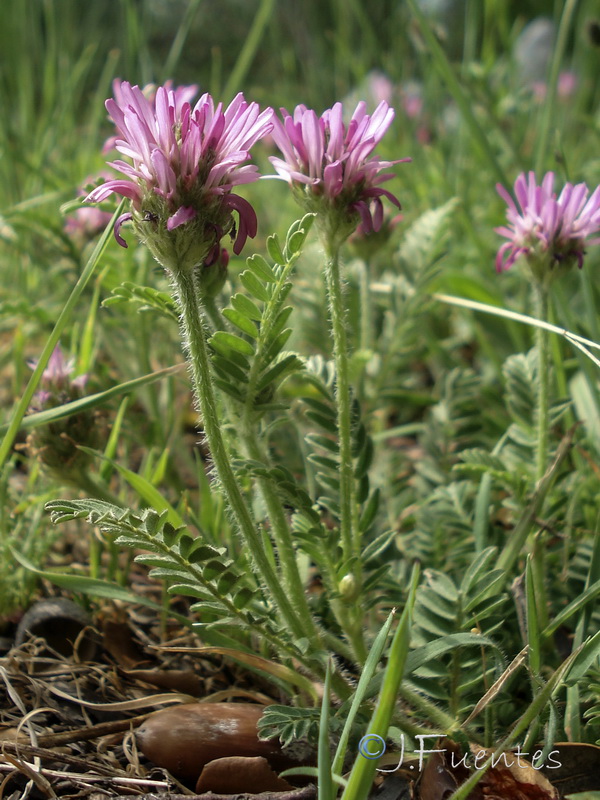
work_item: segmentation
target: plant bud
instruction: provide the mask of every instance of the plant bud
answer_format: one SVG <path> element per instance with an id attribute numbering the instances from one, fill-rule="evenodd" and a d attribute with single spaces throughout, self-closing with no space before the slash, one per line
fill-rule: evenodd
<path id="1" fill-rule="evenodd" d="M 338 589 L 342 598 L 346 602 L 351 602 L 357 598 L 359 590 L 355 577 L 351 574 L 347 574 L 339 581 Z"/>

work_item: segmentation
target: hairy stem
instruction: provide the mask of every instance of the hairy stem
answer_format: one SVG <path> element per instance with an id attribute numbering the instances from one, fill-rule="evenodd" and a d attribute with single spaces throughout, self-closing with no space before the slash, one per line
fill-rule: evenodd
<path id="1" fill-rule="evenodd" d="M 536 471 L 536 482 L 541 481 L 547 471 L 549 442 L 549 403 L 550 381 L 550 348 L 548 331 L 542 328 L 536 328 L 536 341 L 538 360 L 537 434 Z M 544 547 L 538 535 L 534 541 L 532 553 L 532 574 L 535 592 L 536 606 L 540 627 L 545 627 L 548 623 L 548 617 L 546 596 L 545 577 L 546 568 Z M 542 321 L 547 321 L 549 308 L 549 299 L 548 288 L 540 283 L 535 283 L 533 289 L 534 293 L 535 313 L 538 319 Z"/>
<path id="2" fill-rule="evenodd" d="M 177 270 L 173 274 L 182 313 L 182 325 L 192 371 L 194 391 L 202 417 L 204 430 L 217 476 L 224 492 L 238 528 L 264 582 L 291 632 L 298 637 L 304 636 L 304 629 L 293 608 L 265 552 L 262 541 L 233 472 L 221 433 L 214 393 L 207 344 L 194 280 L 193 271 Z"/>
<path id="3" fill-rule="evenodd" d="M 325 274 L 329 305 L 336 371 L 336 396 L 340 465 L 340 528 L 344 558 L 348 559 L 357 554 L 355 547 L 353 524 L 355 499 L 354 494 L 354 480 L 351 447 L 351 408 L 345 311 L 342 290 L 339 261 L 339 248 L 327 247 Z"/>
<path id="4" fill-rule="evenodd" d="M 355 596 L 359 597 L 362 578 L 360 535 L 358 528 L 352 453 L 351 400 L 350 389 L 345 307 L 343 298 L 339 259 L 339 245 L 333 244 L 334 236 L 329 239 L 325 235 L 324 240 L 326 253 L 325 276 L 328 297 L 336 376 L 336 398 L 340 467 L 340 531 L 344 561 L 352 560 L 352 572 L 356 585 Z M 352 608 L 344 614 L 344 628 L 350 639 L 359 663 L 364 663 L 367 656 L 367 649 L 365 645 L 361 610 Z"/>
<path id="5" fill-rule="evenodd" d="M 285 511 L 279 498 L 270 481 L 265 478 L 260 478 L 257 483 L 264 500 L 279 561 L 279 565 L 282 578 L 282 584 L 296 614 L 301 621 L 306 635 L 318 640 L 320 636 L 310 611 L 299 572 L 291 533 Z M 251 425 L 243 425 L 242 437 L 248 457 L 264 463 L 268 460 L 259 443 L 255 431 L 255 427 Z"/>
<path id="6" fill-rule="evenodd" d="M 309 608 L 301 578 L 299 573 L 295 550 L 285 508 L 271 482 L 265 478 L 259 478 L 257 482 L 265 504 L 270 524 L 270 531 L 275 544 L 278 560 L 278 565 L 282 584 L 296 614 L 301 621 L 306 636 L 319 640 L 320 636 Z M 258 352 L 249 374 L 247 389 L 247 400 L 240 415 L 241 437 L 247 457 L 269 465 L 269 457 L 260 443 L 256 433 L 258 423 L 254 411 L 254 402 L 257 391 L 257 384 L 263 364 L 262 355 L 266 342 L 270 342 L 272 329 L 276 321 L 285 297 L 284 291 L 294 264 L 294 259 L 282 266 L 277 282 L 274 286 L 261 323 L 258 339 Z"/>

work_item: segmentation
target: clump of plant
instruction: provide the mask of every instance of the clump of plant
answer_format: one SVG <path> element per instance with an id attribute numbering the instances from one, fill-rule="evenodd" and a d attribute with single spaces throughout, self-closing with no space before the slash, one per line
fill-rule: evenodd
<path id="1" fill-rule="evenodd" d="M 287 745 L 297 738 L 319 743 L 319 783 L 324 797 L 334 797 L 333 781 L 354 761 L 345 790 L 345 799 L 366 797 L 380 756 L 363 746 L 355 760 L 352 750 L 362 734 L 404 746 L 432 733 L 501 750 L 522 739 L 531 745 L 543 731 L 551 740 L 564 726 L 557 698 L 566 690 L 570 719 L 581 719 L 587 708 L 571 690 L 598 656 L 599 636 L 590 637 L 600 562 L 597 544 L 591 553 L 569 544 L 568 563 L 578 561 L 579 598 L 562 600 L 551 591 L 557 553 L 538 522 L 543 509 L 561 514 L 570 488 L 568 466 L 573 433 L 550 446 L 554 427 L 565 409 L 565 402 L 552 404 L 546 332 L 547 288 L 560 271 L 582 265 L 586 238 L 600 229 L 600 190 L 590 197 L 586 185 L 567 186 L 557 199 L 551 178 L 519 177 L 515 188 L 522 215 L 506 192 L 510 226 L 499 231 L 510 240 L 499 251 L 498 266 L 506 268 L 521 256 L 527 262 L 538 298 L 539 331 L 534 352 L 509 357 L 504 366 L 507 413 L 499 440 L 491 444 L 476 413 L 493 390 L 471 368 L 447 372 L 427 399 L 421 419 L 408 421 L 419 434 L 419 467 L 408 468 L 380 445 L 389 434 L 376 428 L 390 396 L 420 391 L 426 386 L 400 386 L 397 377 L 418 350 L 419 326 L 428 323 L 441 242 L 457 205 L 453 201 L 421 217 L 405 235 L 399 271 L 382 275 L 377 294 L 369 282 L 369 262 L 360 259 L 358 288 L 341 256 L 348 238 L 378 234 L 384 225 L 384 202 L 399 207 L 399 199 L 381 185 L 395 176 L 391 169 L 406 158 L 385 161 L 373 154 L 394 118 L 386 101 L 372 115 L 360 102 L 347 124 L 339 102 L 320 116 L 302 105 L 280 117 L 239 95 L 225 108 L 206 94 L 193 106 L 187 94 L 162 86 L 151 97 L 124 82 L 106 106 L 117 127 L 116 148 L 127 159 L 112 164 L 122 175 L 97 186 L 86 199 L 99 204 L 115 193 L 130 202 L 124 213 L 121 204 L 114 220 L 114 236 L 126 248 L 127 224 L 164 270 L 171 286 L 171 299 L 144 287 L 122 286 L 121 296 L 143 297 L 172 316 L 176 308 L 210 470 L 212 496 L 220 498 L 234 536 L 187 522 L 183 511 L 146 491 L 146 508 L 124 508 L 102 499 L 58 500 L 48 504 L 54 522 L 85 518 L 114 545 L 137 551 L 136 558 L 173 593 L 192 597 L 192 625 L 206 641 L 243 652 L 255 647 L 290 668 L 279 676 L 293 686 L 297 707 L 270 706 L 260 723 L 265 736 L 277 733 Z M 305 213 L 284 235 L 266 238 L 266 255 L 252 255 L 239 275 L 230 272 L 228 246 L 237 256 L 258 231 L 258 217 L 249 201 L 236 192 L 259 177 L 249 149 L 270 133 L 282 156 L 271 158 Z M 317 279 L 327 301 L 325 355 L 301 352 L 294 340 L 294 298 L 310 235 L 316 233 L 323 256 Z M 562 625 L 575 625 L 575 646 L 565 659 L 553 650 L 553 634 Z M 506 693 L 515 673 L 528 676 L 516 700 Z M 382 463 L 411 477 L 399 488 Z M 312 681 L 323 682 L 325 699 L 318 704 Z M 329 732 L 334 733 L 336 752 L 330 753 Z"/>

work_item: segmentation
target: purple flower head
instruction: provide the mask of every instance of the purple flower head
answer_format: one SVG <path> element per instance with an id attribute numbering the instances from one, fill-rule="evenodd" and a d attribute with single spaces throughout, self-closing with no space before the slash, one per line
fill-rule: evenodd
<path id="1" fill-rule="evenodd" d="M 83 244 L 104 230 L 112 217 L 112 213 L 93 207 L 85 206 L 75 210 L 72 215 L 68 216 L 65 221 L 64 228 L 65 233 L 78 245 Z"/>
<path id="2" fill-rule="evenodd" d="M 37 458 L 43 465 L 60 476 L 62 480 L 71 480 L 89 465 L 91 457 L 79 448 L 78 444 L 97 449 L 100 443 L 100 431 L 95 414 L 86 408 L 63 418 L 56 419 L 31 431 L 27 438 L 27 450 L 30 455 Z M 57 344 L 41 377 L 40 389 L 34 397 L 29 412 L 38 412 L 60 407 L 82 396 L 82 390 L 88 379 L 87 374 L 70 379 L 75 367 L 74 359 L 65 359 L 61 347 Z M 29 361 L 29 366 L 34 370 L 38 361 Z"/>
<path id="3" fill-rule="evenodd" d="M 348 229 L 346 236 L 360 224 L 365 232 L 378 231 L 383 221 L 383 196 L 399 208 L 400 204 L 396 196 L 379 185 L 395 177 L 394 173 L 383 171 L 398 163 L 411 160 L 384 161 L 371 154 L 393 121 L 394 112 L 385 101 L 381 102 L 371 116 L 366 113 L 366 104 L 360 101 L 347 127 L 344 123 L 342 103 L 337 103 L 318 117 L 315 112 L 302 105 L 297 106 L 292 117 L 285 109 L 281 109 L 283 120 L 274 119 L 273 139 L 283 155 L 283 159 L 276 157 L 269 158 L 278 174 L 296 189 L 303 203 L 309 210 L 337 215 Z"/>
<path id="4" fill-rule="evenodd" d="M 71 380 L 70 376 L 75 369 L 74 358 L 66 359 L 59 344 L 55 348 L 41 377 L 40 384 L 41 388 L 34 397 L 34 404 L 36 411 L 81 396 L 81 391 L 88 381 L 88 374 L 83 374 Z M 37 365 L 37 360 L 30 360 L 27 365 L 33 370 Z"/>
<path id="5" fill-rule="evenodd" d="M 212 97 L 206 93 L 192 108 L 188 99 L 170 88 L 159 87 L 154 100 L 148 99 L 139 87 L 121 82 L 116 100 L 107 100 L 106 106 L 119 134 L 114 147 L 130 161 L 117 160 L 109 164 L 124 176 L 101 185 L 88 195 L 86 202 L 99 203 L 114 193 L 130 199 L 133 209 L 118 220 L 115 229 L 116 241 L 126 246 L 119 232 L 123 222 L 132 220 L 138 237 L 146 242 L 158 260 L 169 268 L 191 268 L 203 262 L 224 235 L 235 230 L 233 212 L 240 216 L 233 251 L 239 255 L 247 238 L 256 236 L 257 220 L 252 205 L 232 191 L 236 186 L 256 181 L 259 176 L 256 167 L 245 163 L 250 157 L 249 149 L 272 129 L 272 109 L 261 112 L 256 103 L 247 103 L 239 93 L 225 110 L 220 103 L 215 107 Z"/>
<path id="6" fill-rule="evenodd" d="M 497 228 L 496 232 L 508 240 L 499 248 L 496 259 L 496 271 L 501 272 L 509 269 L 520 256 L 524 256 L 537 280 L 544 280 L 555 267 L 570 267 L 575 263 L 582 268 L 587 237 L 600 230 L 600 186 L 588 198 L 589 190 L 585 183 L 574 185 L 567 183 L 558 197 L 553 190 L 554 172 L 548 172 L 538 187 L 534 172 L 529 172 L 528 177 L 523 173 L 515 180 L 514 191 L 520 210 L 509 193 L 499 184 L 495 187 L 508 206 L 506 213 L 509 225 Z M 588 240 L 589 245 L 600 243 L 600 237 Z"/>

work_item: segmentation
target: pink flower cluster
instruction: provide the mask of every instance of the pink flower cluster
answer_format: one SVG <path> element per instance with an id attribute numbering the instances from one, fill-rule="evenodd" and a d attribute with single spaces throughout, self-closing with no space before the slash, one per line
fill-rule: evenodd
<path id="1" fill-rule="evenodd" d="M 366 114 L 366 103 L 359 102 L 348 126 L 344 125 L 342 103 L 337 103 L 318 117 L 315 112 L 302 105 L 297 106 L 292 116 L 282 108 L 283 122 L 275 117 L 273 138 L 285 158 L 271 157 L 270 159 L 278 174 L 292 185 L 299 184 L 309 187 L 308 200 L 324 197 L 332 207 L 347 214 L 358 214 L 364 232 L 378 231 L 383 221 L 383 206 L 381 198 L 385 197 L 400 209 L 400 204 L 396 196 L 379 185 L 395 177 L 394 173 L 382 171 L 407 159 L 384 161 L 371 154 L 389 128 L 395 113 L 383 100 L 372 115 Z"/>
<path id="2" fill-rule="evenodd" d="M 247 103 L 239 93 L 225 111 L 220 103 L 216 108 L 210 95 L 204 94 L 192 109 L 189 101 L 173 90 L 159 87 L 154 101 L 147 98 L 139 87 L 122 82 L 117 100 L 109 99 L 105 105 L 120 134 L 115 143 L 116 149 L 133 163 L 117 160 L 109 164 L 126 177 L 109 181 L 92 191 L 86 198 L 87 202 L 98 203 L 115 193 L 131 199 L 135 212 L 154 215 L 152 200 L 159 195 L 167 207 L 166 231 L 171 231 L 197 217 L 206 215 L 213 225 L 213 248 L 218 255 L 221 236 L 226 232 L 214 220 L 229 218 L 229 230 L 233 227 L 231 212 L 236 210 L 240 219 L 234 247 L 234 253 L 240 253 L 247 237 L 256 236 L 257 224 L 255 212 L 247 201 L 231 191 L 234 187 L 254 181 L 259 177 L 256 166 L 244 164 L 250 157 L 250 148 L 272 128 L 270 109 L 261 113 L 256 103 Z M 119 233 L 120 226 L 134 215 L 125 213 L 118 221 L 114 234 L 121 245 L 126 246 Z M 144 205 L 147 200 L 152 208 L 146 209 Z"/>
<path id="3" fill-rule="evenodd" d="M 509 225 L 497 228 L 496 232 L 508 240 L 499 248 L 496 259 L 497 272 L 508 270 L 521 255 L 533 258 L 538 253 L 549 260 L 550 267 L 574 260 L 581 269 L 585 252 L 586 238 L 600 230 L 600 186 L 588 199 L 589 189 L 585 183 L 574 185 L 567 182 L 558 197 L 553 190 L 555 175 L 549 171 L 538 186 L 534 172 L 529 172 L 528 177 L 523 173 L 515 180 L 514 189 L 519 208 L 505 188 L 498 183 L 496 189 L 508 206 L 506 214 Z M 600 243 L 600 237 L 588 240 L 589 245 Z"/>
<path id="4" fill-rule="evenodd" d="M 233 192 L 237 186 L 258 180 L 258 167 L 247 163 L 252 145 L 271 131 L 284 157 L 271 159 L 279 175 L 293 184 L 309 187 L 310 198 L 324 198 L 328 206 L 315 206 L 314 211 L 332 210 L 343 214 L 366 232 L 380 229 L 383 219 L 382 197 L 400 207 L 397 197 L 379 186 L 394 177 L 392 172 L 382 172 L 400 161 L 383 161 L 371 154 L 391 124 L 395 112 L 383 101 L 371 116 L 366 113 L 366 103 L 359 103 L 347 128 L 342 119 L 342 106 L 339 102 L 321 116 L 299 105 L 292 118 L 284 109 L 282 123 L 270 108 L 260 113 L 257 103 L 247 103 L 240 93 L 225 110 L 206 93 L 192 108 L 191 99 L 195 87 L 173 88 L 169 85 L 145 91 L 126 82 L 114 82 L 115 99 L 105 102 L 119 135 L 108 140 L 106 147 L 113 147 L 130 161 L 117 159 L 109 164 L 124 176 L 109 180 L 90 192 L 85 202 L 100 203 L 113 193 L 131 199 L 132 211 L 122 215 L 115 226 L 115 235 L 121 246 L 127 246 L 119 231 L 123 223 L 133 219 L 140 236 L 150 244 L 149 225 L 153 225 L 159 239 L 195 220 L 199 226 L 193 234 L 209 240 L 209 248 L 201 258 L 208 266 L 220 256 L 220 240 L 227 232 L 235 236 L 233 251 L 239 255 L 247 238 L 257 235 L 256 212 L 246 200 Z M 157 238 L 154 251 L 159 260 L 161 244 Z M 231 212 L 238 214 L 237 235 Z"/>

